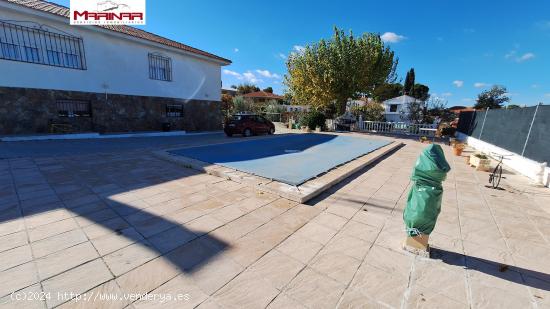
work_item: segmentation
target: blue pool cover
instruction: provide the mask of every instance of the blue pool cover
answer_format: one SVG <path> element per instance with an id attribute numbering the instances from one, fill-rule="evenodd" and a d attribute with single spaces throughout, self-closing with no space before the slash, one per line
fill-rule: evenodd
<path id="1" fill-rule="evenodd" d="M 224 166 L 233 169 L 297 186 L 337 166 L 389 144 L 387 141 L 375 140 L 357 137 L 323 134 L 291 134 L 238 142 L 185 148 L 170 151 L 171 154 L 184 156 L 206 162 Z"/>

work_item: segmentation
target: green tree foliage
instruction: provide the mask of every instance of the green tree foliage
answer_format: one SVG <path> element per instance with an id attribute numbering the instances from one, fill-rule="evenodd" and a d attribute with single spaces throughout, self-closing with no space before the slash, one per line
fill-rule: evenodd
<path id="1" fill-rule="evenodd" d="M 506 106 L 506 109 L 513 109 L 520 108 L 520 106 L 515 104 L 510 104 Z"/>
<path id="2" fill-rule="evenodd" d="M 415 82 L 415 73 L 414 68 L 412 68 L 407 72 L 406 77 L 404 84 L 404 88 L 403 90 L 404 94 L 409 95 L 413 94 Z"/>
<path id="3" fill-rule="evenodd" d="M 383 121 L 384 119 L 384 114 L 385 110 L 384 108 L 381 104 L 377 103 L 371 103 L 353 108 L 352 113 L 356 116 L 357 116 L 361 115 L 365 121 Z"/>
<path id="4" fill-rule="evenodd" d="M 233 102 L 232 104 L 233 99 L 231 95 L 227 94 L 222 94 L 221 99 L 221 109 L 224 116 L 228 116 L 231 114 L 233 107 Z"/>
<path id="5" fill-rule="evenodd" d="M 403 86 L 399 83 L 384 83 L 375 87 L 372 96 L 374 100 L 378 102 L 382 102 L 399 96 L 402 95 L 403 90 Z"/>
<path id="6" fill-rule="evenodd" d="M 233 113 L 252 112 L 259 112 L 259 107 L 252 101 L 247 99 L 242 96 L 237 96 L 232 99 L 233 108 L 231 109 Z"/>
<path id="7" fill-rule="evenodd" d="M 425 105 L 426 107 L 426 111 L 423 123 L 433 123 L 433 122 L 437 116 L 442 122 L 449 122 L 453 121 L 457 116 L 447 108 L 447 100 L 440 98 L 436 97 L 432 97 L 427 100 Z"/>
<path id="8" fill-rule="evenodd" d="M 262 90 L 263 91 L 269 93 L 273 93 L 273 88 L 270 86 Z"/>
<path id="9" fill-rule="evenodd" d="M 252 84 L 248 84 L 247 83 L 243 84 L 239 84 L 236 89 L 237 89 L 237 94 L 239 95 L 243 95 L 249 93 L 260 91 L 260 88 Z"/>
<path id="10" fill-rule="evenodd" d="M 506 87 L 502 86 L 495 85 L 489 90 L 484 91 L 479 94 L 475 105 L 474 106 L 475 109 L 488 109 L 486 108 L 494 109 L 498 109 L 502 108 L 503 104 L 509 101 L 511 99 L 506 95 L 507 91 Z"/>
<path id="11" fill-rule="evenodd" d="M 429 87 L 425 85 L 421 84 L 415 84 L 413 90 L 411 94 L 411 96 L 417 99 L 422 101 L 426 101 L 428 100 L 430 96 L 429 93 Z"/>
<path id="12" fill-rule="evenodd" d="M 321 127 L 321 129 L 324 129 L 326 125 L 326 119 L 325 115 L 321 112 L 314 109 L 304 113 L 303 114 L 300 120 L 300 124 L 306 126 L 310 129 L 313 130 L 317 128 L 315 127 Z"/>
<path id="13" fill-rule="evenodd" d="M 362 94 L 372 95 L 375 86 L 387 82 L 394 82 L 396 78 L 395 72 L 398 61 L 394 53 L 380 38 L 378 34 L 366 33 L 357 38 L 350 32 L 348 36 L 344 31 L 335 28 L 333 37 L 328 40 L 322 40 L 317 43 L 309 45 L 301 52 L 292 53 L 287 60 L 288 73 L 285 77 L 285 83 L 294 100 L 293 104 L 310 105 L 321 110 L 327 109 L 330 105 L 335 103 L 338 115 L 344 113 L 348 98 L 357 98 Z"/>
<path id="14" fill-rule="evenodd" d="M 416 124 L 423 123 L 425 115 L 425 109 L 426 111 L 425 104 L 419 100 L 415 100 L 415 102 L 408 103 L 406 109 L 400 111 L 400 118 L 405 121 L 408 121 L 414 124 Z"/>

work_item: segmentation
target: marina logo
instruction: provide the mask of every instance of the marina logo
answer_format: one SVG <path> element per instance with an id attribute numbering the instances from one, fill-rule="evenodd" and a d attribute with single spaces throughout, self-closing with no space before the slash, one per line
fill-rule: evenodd
<path id="1" fill-rule="evenodd" d="M 134 25 L 145 25 L 145 13 L 146 5 L 145 0 L 70 0 L 70 25 L 119 25 L 123 24 Z"/>

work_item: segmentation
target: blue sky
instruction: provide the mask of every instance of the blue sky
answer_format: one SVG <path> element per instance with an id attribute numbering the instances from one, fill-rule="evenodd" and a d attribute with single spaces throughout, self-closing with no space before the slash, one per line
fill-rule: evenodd
<path id="1" fill-rule="evenodd" d="M 448 105 L 472 105 L 478 93 L 494 84 L 505 85 L 508 89 L 513 103 L 531 105 L 542 102 L 550 105 L 550 1 L 544 0 L 513 1 L 509 0 L 493 1 L 466 0 L 456 1 L 434 0 L 400 1 L 303 1 L 297 0 L 261 1 L 147 0 L 147 30 L 230 59 L 234 64 L 223 68 L 222 76 L 224 88 L 243 82 L 252 82 L 262 87 L 272 86 L 278 94 L 283 92 L 282 78 L 286 72 L 285 57 L 296 48 L 331 36 L 333 25 L 355 33 L 374 32 L 383 35 L 399 57 L 398 74 L 403 80 L 407 70 L 414 66 L 417 82 L 429 85 L 431 93 L 448 100 Z M 68 0 L 54 1 L 68 6 Z"/>

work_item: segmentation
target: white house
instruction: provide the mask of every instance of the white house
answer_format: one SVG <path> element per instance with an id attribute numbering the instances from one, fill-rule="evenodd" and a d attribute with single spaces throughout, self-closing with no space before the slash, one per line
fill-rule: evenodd
<path id="1" fill-rule="evenodd" d="M 398 97 L 387 100 L 383 102 L 385 111 L 384 115 L 387 122 L 408 122 L 407 117 L 409 110 L 409 104 L 411 103 L 418 102 L 424 105 L 424 102 L 417 99 L 413 97 L 407 95 L 403 95 Z"/>
<path id="2" fill-rule="evenodd" d="M 229 60 L 166 38 L 128 26 L 69 26 L 69 9 L 53 3 L 36 0 L 0 0 L 0 86 L 0 134 L 9 134 L 49 132 L 59 124 L 71 131 L 129 131 L 158 130 L 168 122 L 174 129 L 193 130 L 206 130 L 219 129 L 221 122 L 220 103 L 221 67 L 230 64 Z"/>

